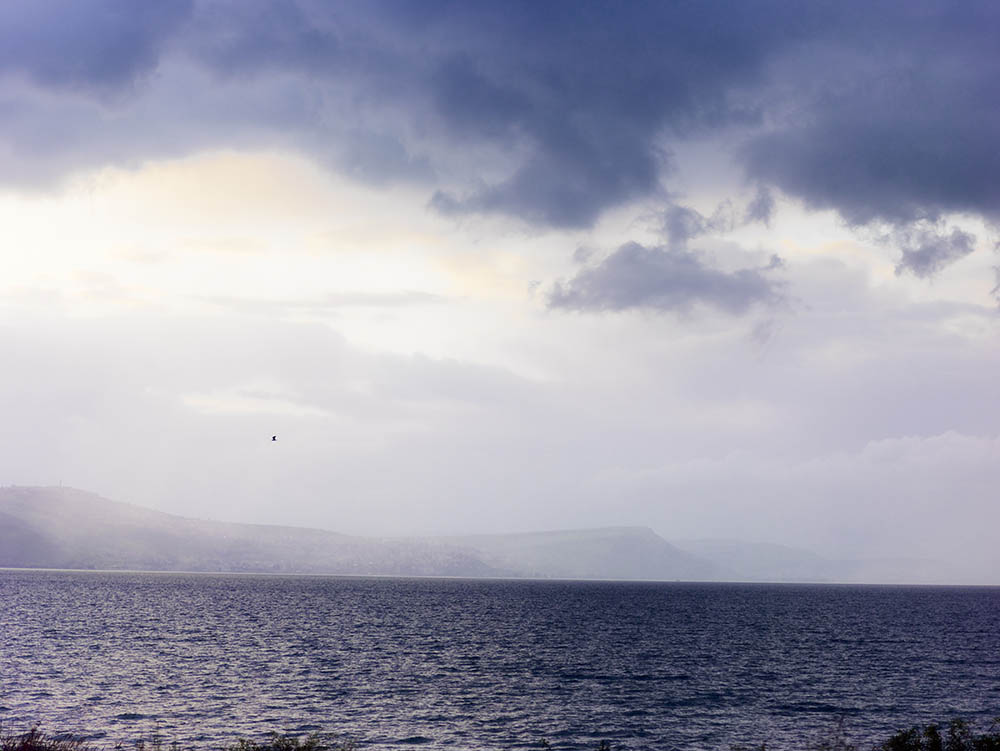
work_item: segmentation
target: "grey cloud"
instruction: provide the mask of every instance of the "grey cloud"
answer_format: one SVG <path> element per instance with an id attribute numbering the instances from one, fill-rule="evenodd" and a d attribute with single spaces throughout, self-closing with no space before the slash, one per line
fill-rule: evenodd
<path id="1" fill-rule="evenodd" d="M 334 69 L 342 59 L 341 45 L 336 34 L 336 13 L 309 13 L 305 4 L 294 0 L 280 2 L 276 0 L 200 0 L 190 32 L 185 42 L 186 49 L 206 63 L 215 71 L 227 75 L 245 74 L 278 69 L 317 72 Z"/>
<path id="2" fill-rule="evenodd" d="M 672 248 L 684 248 L 691 239 L 710 233 L 725 233 L 731 231 L 736 224 L 734 209 L 730 201 L 723 201 L 709 217 L 692 208 L 675 204 L 670 206 L 663 212 L 662 223 L 662 230 L 667 237 Z"/>
<path id="3" fill-rule="evenodd" d="M 284 79 L 265 82 L 240 81 L 220 86 L 202 70 L 183 66 L 161 66 L 155 79 L 155 96 L 133 96 L 107 105 L 82 96 L 51 96 L 48 92 L 7 90 L 0 85 L 0 146 L 0 173 L 6 181 L 29 185 L 50 185 L 72 171 L 108 164 L 130 167 L 149 159 L 182 156 L 211 144 L 235 148 L 308 146 L 333 161 L 340 156 L 316 140 L 314 120 L 318 115 L 315 90 L 305 81 Z"/>
<path id="4" fill-rule="evenodd" d="M 366 181 L 419 180 L 428 183 L 432 206 L 445 213 L 496 213 L 543 226 L 588 227 L 607 209 L 660 194 L 670 173 L 670 149 L 687 136 L 742 139 L 737 158 L 750 179 L 761 186 L 743 219 L 767 222 L 774 208 L 771 186 L 816 208 L 834 208 L 852 225 L 883 221 L 901 225 L 963 211 L 996 219 L 1000 198 L 1000 152 L 994 146 L 1000 115 L 994 90 L 1000 69 L 1000 9 L 991 2 L 807 3 L 767 0 L 753 3 L 571 2 L 376 2 L 335 6 L 310 0 L 172 0 L 153 4 L 108 0 L 30 2 L 19 0 L 0 7 L 0 71 L 22 75 L 45 89 L 99 92 L 104 109 L 91 113 L 78 137 L 53 124 L 66 105 L 21 101 L 15 93 L 0 108 L 0 145 L 13 154 L 47 154 L 36 169 L 57 174 L 84 164 L 132 160 L 222 145 L 290 145 L 315 153 L 330 165 Z M 195 66 L 203 77 L 188 106 L 171 99 L 176 67 Z M 30 173 L 31 164 L 6 172 L 8 181 Z M 131 92 L 108 107 L 107 91 Z M 492 154 L 487 171 L 479 157 Z M 239 106 L 246 97 L 260 106 Z"/>
<path id="5" fill-rule="evenodd" d="M 0 71 L 20 73 L 41 84 L 61 88 L 80 88 L 104 93 L 131 84 L 140 76 L 154 69 L 167 42 L 189 18 L 193 8 L 193 0 L 165 0 L 153 3 L 131 2 L 127 0 L 11 0 L 0 4 Z"/>
<path id="6" fill-rule="evenodd" d="M 412 154 L 399 139 L 388 133 L 356 129 L 344 135 L 343 146 L 333 158 L 339 169 L 359 181 L 375 184 L 380 184 L 392 181 L 427 181 L 433 178 L 435 171 L 429 160 L 424 156 Z"/>
<path id="7" fill-rule="evenodd" d="M 672 247 L 682 247 L 686 245 L 687 241 L 702 234 L 706 231 L 706 220 L 703 215 L 692 208 L 674 205 L 665 211 L 663 217 L 663 229 Z"/>
<path id="8" fill-rule="evenodd" d="M 894 238 L 901 247 L 902 255 L 896 267 L 897 275 L 908 272 L 922 278 L 930 277 L 945 267 L 972 253 L 975 249 L 976 236 L 954 227 L 949 235 L 926 228 L 917 229 L 899 230 Z"/>
<path id="9" fill-rule="evenodd" d="M 774 207 L 770 184 L 816 208 L 833 208 L 854 225 L 879 220 L 903 223 L 964 211 L 995 216 L 1000 200 L 996 180 L 1000 156 L 993 144 L 1000 117 L 993 90 L 1000 63 L 994 40 L 1000 35 L 1000 11 L 991 2 L 950 3 L 933 0 L 910 4 L 800 4 L 785 2 L 671 5 L 634 3 L 625 8 L 597 3 L 491 6 L 436 5 L 440 12 L 423 28 L 462 42 L 439 47 L 442 58 L 430 83 L 436 116 L 460 139 L 519 145 L 521 157 L 508 177 L 467 191 L 441 191 L 432 204 L 448 212 L 498 212 L 540 224 L 587 227 L 604 209 L 656 193 L 669 170 L 669 145 L 689 135 L 706 135 L 724 126 L 747 140 L 739 157 L 749 177 L 762 186 L 747 210 L 746 219 L 767 222 Z"/>
<path id="10" fill-rule="evenodd" d="M 502 213 L 543 225 L 585 227 L 605 209 L 656 192 L 667 161 L 658 139 L 665 128 L 687 132 L 755 118 L 753 108 L 729 98 L 734 82 L 754 79 L 773 40 L 782 36 L 782 24 L 766 25 L 762 38 L 738 32 L 752 15 L 748 9 L 694 5 L 671 9 L 658 3 L 637 3 L 626 8 L 595 3 L 376 3 L 335 8 L 320 3 L 228 2 L 205 0 L 196 4 L 193 21 L 181 27 L 164 23 L 162 35 L 151 40 L 129 28 L 88 28 L 95 50 L 127 42 L 139 48 L 131 69 L 152 69 L 164 50 L 219 77 L 218 87 L 277 77 L 299 77 L 302 87 L 317 86 L 317 104 L 302 111 L 303 120 L 289 131 L 236 110 L 226 119 L 231 137 L 293 141 L 310 150 L 331 150 L 330 141 L 369 123 L 358 119 L 358 110 L 381 111 L 395 132 L 385 134 L 406 146 L 413 130 L 432 152 L 483 146 L 516 153 L 507 175 L 478 186 L 467 169 L 439 191 L 431 204 L 445 211 Z M 43 13 L 28 24 L 39 31 L 39 42 L 32 51 L 10 51 L 9 65 L 35 65 L 40 83 L 52 86 L 60 76 L 76 76 L 83 83 L 125 81 L 125 76 L 104 75 L 98 63 L 42 75 L 61 55 L 56 23 Z M 355 160 L 332 162 L 361 176 L 380 171 L 361 153 Z M 164 152 L 156 129 L 146 135 L 149 155 Z M 209 118 L 190 110 L 185 115 L 186 130 Z M 111 126 L 129 141 L 127 113 Z M 202 143 L 218 142 L 218 129 L 209 127 Z M 141 90 L 143 97 L 159 96 L 156 84 Z M 68 168 L 89 159 L 76 155 L 66 161 Z M 406 150 L 405 167 L 422 159 Z M 127 145 L 118 159 L 130 159 Z M 127 5 L 125 16 L 140 16 Z M 422 173 L 430 181 L 434 169 Z"/>
<path id="11" fill-rule="evenodd" d="M 746 20 L 744 10 L 730 6 L 723 14 L 705 4 L 671 9 L 652 2 L 610 7 L 599 3 L 514 3 L 474 12 L 458 12 L 442 23 L 455 39 L 472 38 L 439 65 L 431 81 L 435 113 L 455 136 L 516 145 L 525 155 L 509 176 L 465 193 L 445 190 L 436 194 L 431 205 L 448 213 L 486 212 L 512 215 L 536 224 L 567 227 L 589 227 L 604 209 L 658 192 L 660 177 L 669 171 L 669 154 L 659 142 L 664 131 L 693 132 L 730 123 L 753 121 L 757 113 L 730 99 L 729 90 L 736 82 L 754 78 L 767 52 L 764 40 L 734 34 L 732 27 Z M 490 39 L 477 29 L 490 28 Z"/>
<path id="12" fill-rule="evenodd" d="M 765 186 L 758 186 L 754 196 L 745 209 L 744 218 L 745 223 L 760 222 L 768 226 L 775 210 L 775 200 L 772 191 Z"/>
<path id="13" fill-rule="evenodd" d="M 772 128 L 750 137 L 741 156 L 750 177 L 776 186 L 812 207 L 836 209 L 850 224 L 866 224 L 877 220 L 898 224 L 937 219 L 950 212 L 967 212 L 996 217 L 1000 200 L 1000 189 L 995 178 L 1000 166 L 1000 155 L 995 146 L 1000 114 L 994 90 L 1000 67 L 995 41 L 1000 31 L 1000 7 L 990 2 L 923 2 L 844 7 L 857 24 L 854 30 L 839 28 L 835 37 L 779 62 L 775 81 L 788 86 L 788 94 L 774 107 Z"/>
<path id="14" fill-rule="evenodd" d="M 595 266 L 585 268 L 565 284 L 556 284 L 550 293 L 549 306 L 553 308 L 580 311 L 618 311 L 637 309 L 678 312 L 686 312 L 700 305 L 709 306 L 730 314 L 743 314 L 756 305 L 774 305 L 782 300 L 782 285 L 765 274 L 780 265 L 780 259 L 773 257 L 770 265 L 764 268 L 747 268 L 730 272 L 713 268 L 700 253 L 675 248 L 649 247 L 630 241 Z"/>
<path id="15" fill-rule="evenodd" d="M 750 335 L 752 340 L 760 346 L 763 347 L 773 340 L 779 328 L 779 326 L 773 318 L 767 318 L 757 323 L 753 328 Z"/>
<path id="16" fill-rule="evenodd" d="M 658 173 L 653 155 L 646 153 L 616 153 L 612 148 L 591 150 L 588 145 L 580 143 L 577 150 L 540 154 L 526 164 L 510 179 L 460 198 L 443 191 L 437 191 L 430 202 L 433 207 L 447 214 L 480 213 L 497 213 L 511 215 L 535 224 L 569 228 L 590 226 L 603 209 L 652 192 L 656 185 Z M 626 157 L 629 165 L 615 163 L 621 157 Z"/>
<path id="17" fill-rule="evenodd" d="M 530 115 L 533 105 L 529 98 L 516 88 L 516 84 L 505 85 L 492 80 L 484 73 L 471 55 L 464 53 L 458 53 L 441 63 L 431 72 L 429 81 L 435 106 L 442 114 L 452 134 L 459 139 L 470 135 L 494 137 L 513 137 L 519 122 Z"/>
<path id="18" fill-rule="evenodd" d="M 879 111 L 879 102 L 844 101 L 836 112 L 821 112 L 813 116 L 814 123 L 797 125 L 754 139 L 744 154 L 748 173 L 757 179 L 770 182 L 814 208 L 837 210 L 850 224 L 859 225 L 879 220 L 896 223 L 938 219 L 947 212 L 969 212 L 996 217 L 1000 191 L 994 178 L 1000 168 L 1000 158 L 994 146 L 1000 115 L 979 102 L 961 101 L 930 114 L 925 111 L 923 101 L 936 99 L 936 91 L 924 90 L 909 112 Z"/>

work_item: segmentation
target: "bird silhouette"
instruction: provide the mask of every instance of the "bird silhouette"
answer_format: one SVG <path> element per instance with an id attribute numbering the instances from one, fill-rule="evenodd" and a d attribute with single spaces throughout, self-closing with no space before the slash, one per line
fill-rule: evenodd
<path id="1" fill-rule="evenodd" d="M 277 440 L 276 438 L 276 435 L 273 435 L 271 441 L 272 439 L 272 443 L 273 442 Z"/>

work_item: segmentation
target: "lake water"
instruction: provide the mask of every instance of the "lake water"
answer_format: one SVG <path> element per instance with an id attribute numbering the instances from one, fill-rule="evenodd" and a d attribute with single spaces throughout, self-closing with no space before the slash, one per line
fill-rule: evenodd
<path id="1" fill-rule="evenodd" d="M 154 735 L 207 749 L 274 730 L 288 733 L 331 732 L 355 740 L 363 748 L 537 749 L 543 737 L 555 748 L 594 749 L 602 739 L 627 749 L 727 749 L 732 744 L 766 743 L 773 748 L 799 748 L 843 718 L 848 736 L 864 745 L 904 726 L 961 716 L 982 723 L 1000 713 L 1000 588 L 858 587 L 854 586 L 501 581 L 0 571 L 0 722 L 7 733 L 38 724 L 48 732 L 75 732 L 109 744 Z"/>

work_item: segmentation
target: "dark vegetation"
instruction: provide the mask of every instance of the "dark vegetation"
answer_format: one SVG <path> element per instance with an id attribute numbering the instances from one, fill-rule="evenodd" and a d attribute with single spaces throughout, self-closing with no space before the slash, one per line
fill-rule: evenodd
<path id="1" fill-rule="evenodd" d="M 804 745 L 802 751 L 1000 751 L 1000 717 L 985 731 L 978 731 L 965 720 L 953 719 L 944 728 L 936 723 L 898 731 L 883 742 L 870 747 L 859 747 L 848 740 L 842 721 L 827 735 Z M 318 734 L 300 737 L 271 733 L 266 740 L 260 741 L 243 738 L 217 751 L 356 751 L 356 743 Z M 105 747 L 71 736 L 43 733 L 36 727 L 23 734 L 0 734 L 0 751 L 105 751 Z M 164 743 L 162 739 L 154 736 L 150 741 L 140 739 L 130 746 L 120 743 L 113 746 L 113 751 L 183 751 L 178 743 Z M 756 745 L 731 747 L 730 751 L 768 751 L 768 743 Z M 602 739 L 594 751 L 613 751 L 626 748 Z M 541 740 L 537 746 L 544 751 L 553 749 L 549 741 Z"/>
<path id="2" fill-rule="evenodd" d="M 961 719 L 952 719 L 944 730 L 937 724 L 930 724 L 923 727 L 915 726 L 905 730 L 900 730 L 882 742 L 870 747 L 866 746 L 860 747 L 849 740 L 845 732 L 843 722 L 838 722 L 832 732 L 804 746 L 804 751 L 869 751 L 912 751 L 1000 751 L 1000 718 L 996 718 L 986 732 L 978 732 L 967 722 Z M 734 747 L 730 751 L 767 751 L 769 745 L 762 743 L 753 747 Z"/>
<path id="3" fill-rule="evenodd" d="M 36 727 L 28 732 L 20 735 L 3 735 L 0 739 L 0 751 L 88 751 L 89 747 L 84 741 L 70 737 L 47 735 L 41 732 Z"/>
<path id="4" fill-rule="evenodd" d="M 971 726 L 963 720 L 957 719 L 951 721 L 944 732 L 935 724 L 928 725 L 922 729 L 916 726 L 907 730 L 899 731 L 884 743 L 878 747 L 879 751 L 1000 751 L 1000 717 L 992 723 L 987 732 L 977 734 Z"/>
<path id="5" fill-rule="evenodd" d="M 242 738 L 230 745 L 221 747 L 219 751 L 353 751 L 356 747 L 352 741 L 342 741 L 316 734 L 300 737 L 271 733 L 265 741 L 258 741 Z M 43 733 L 36 727 L 24 734 L 10 735 L 0 735 L 0 751 L 105 751 L 105 747 L 71 736 Z M 113 751 L 178 751 L 183 749 L 177 742 L 167 743 L 155 736 L 150 740 L 141 739 L 130 745 L 120 743 L 113 745 Z"/>

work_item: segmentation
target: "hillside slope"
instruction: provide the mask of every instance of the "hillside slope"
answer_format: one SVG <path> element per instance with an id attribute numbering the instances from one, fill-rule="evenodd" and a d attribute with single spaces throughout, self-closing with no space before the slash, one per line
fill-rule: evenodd
<path id="1" fill-rule="evenodd" d="M 315 529 L 229 523 L 190 519 L 113 501 L 71 488 L 0 487 L 0 567 L 34 567 L 86 569 L 302 573 L 483 577 L 494 576 L 556 578 L 673 580 L 711 578 L 717 568 L 675 548 L 647 528 L 623 528 L 425 539 L 417 538 L 377 539 L 351 536 Z"/>
<path id="2" fill-rule="evenodd" d="M 314 529 L 216 522 L 185 518 L 113 501 L 72 488 L 0 488 L 0 566 L 105 569 L 364 574 L 489 576 L 499 574 L 468 551 L 418 541 L 365 539 Z"/>
<path id="3" fill-rule="evenodd" d="M 716 578 L 722 573 L 719 567 L 693 554 L 680 550 L 646 527 L 611 527 L 607 528 L 497 535 L 477 535 L 461 537 L 439 538 L 444 542 L 478 551 L 489 565 L 499 568 L 515 568 L 530 576 L 590 579 L 661 580 L 704 580 Z"/>

